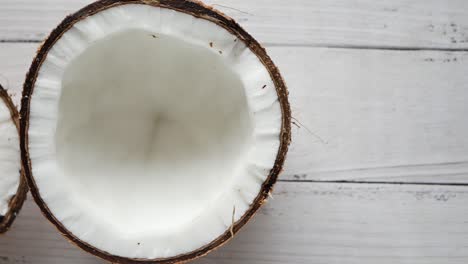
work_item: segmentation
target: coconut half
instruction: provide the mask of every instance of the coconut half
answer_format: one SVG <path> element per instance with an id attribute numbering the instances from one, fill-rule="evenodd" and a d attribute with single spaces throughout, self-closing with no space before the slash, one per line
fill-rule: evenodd
<path id="1" fill-rule="evenodd" d="M 20 155 L 19 130 L 19 115 L 17 110 L 6 90 L 0 85 L 0 161 L 0 233 L 6 232 L 10 227 L 21 208 L 26 197 L 27 191 L 27 185 L 23 173 Z"/>
<path id="2" fill-rule="evenodd" d="M 46 216 L 64 235 L 83 249 L 102 258 L 119 263 L 149 262 L 172 263 L 187 261 L 206 254 L 231 238 L 252 216 L 267 198 L 282 167 L 290 140 L 290 112 L 285 85 L 278 70 L 262 47 L 232 19 L 197 2 L 180 0 L 152 1 L 135 0 L 121 1 L 103 0 L 90 5 L 65 19 L 51 34 L 40 49 L 30 68 L 24 87 L 21 115 L 21 146 L 23 162 L 33 196 Z"/>

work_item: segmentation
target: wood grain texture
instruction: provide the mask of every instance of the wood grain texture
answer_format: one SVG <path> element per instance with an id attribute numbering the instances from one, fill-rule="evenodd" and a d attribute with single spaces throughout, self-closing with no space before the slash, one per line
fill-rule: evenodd
<path id="1" fill-rule="evenodd" d="M 237 237 L 221 249 L 194 263 L 203 264 L 237 264 L 241 263 L 258 264 L 300 264 L 323 263 L 330 264 L 357 263 L 386 263 L 437 264 L 467 263 L 468 259 L 468 225 L 464 208 L 468 197 L 468 189 L 463 187 L 415 186 L 351 184 L 309 183 L 283 183 L 278 184 L 273 197 L 251 222 L 241 231 Z M 72 264 L 95 264 L 103 262 L 69 244 L 45 219 L 30 199 L 10 232 L 0 239 L 0 264 L 46 264 L 55 263 Z"/>
<path id="2" fill-rule="evenodd" d="M 384 1 L 362 0 L 353 1 L 343 0 L 288 0 L 287 2 L 278 0 L 239 0 L 235 1 L 225 0 L 204 0 L 210 4 L 233 17 L 261 42 L 273 44 L 363 47 L 398 48 L 455 49 L 468 49 L 468 12 L 466 0 L 402 0 Z M 10 41 L 43 40 L 46 36 L 65 16 L 91 2 L 91 0 L 1 0 L 0 5 L 0 39 Z"/>
<path id="3" fill-rule="evenodd" d="M 289 87 L 294 119 L 293 141 L 284 172 L 271 200 L 234 240 L 221 249 L 194 263 L 203 264 L 335 264 L 399 263 L 418 264 L 463 264 L 468 262 L 468 222 L 466 208 L 468 189 L 464 186 L 442 186 L 430 184 L 468 184 L 468 103 L 468 76 L 465 72 L 468 64 L 468 6 L 465 0 L 403 0 L 383 1 L 361 0 L 254 0 L 205 0 L 233 17 L 259 40 L 268 45 L 267 49 L 282 72 Z M 0 264 L 97 264 L 103 262 L 71 245 L 41 215 L 36 205 L 29 199 L 10 232 L 0 238 Z M 40 41 L 68 14 L 87 4 L 92 0 L 0 0 L 0 41 Z M 9 89 L 18 103 L 24 77 L 39 43 L 0 43 L 0 82 Z M 401 183 L 424 183 L 420 185 L 312 183 L 307 181 L 351 181 Z M 327 46 L 335 48 L 312 48 L 318 46 Z"/>
<path id="4" fill-rule="evenodd" d="M 282 180 L 419 182 L 428 183 L 468 183 L 468 126 L 466 115 L 468 111 L 468 76 L 465 71 L 468 66 L 468 52 L 408 51 L 391 51 L 313 48 L 268 47 L 269 52 L 281 70 L 289 87 L 294 120 L 293 139 Z M 25 75 L 38 44 L 20 44 L 2 43 L 0 47 L 0 81 L 10 88 L 17 103 Z"/>
<path id="5" fill-rule="evenodd" d="M 468 111 L 468 92 L 466 88 L 468 77 L 465 70 L 468 65 L 468 52 L 396 51 L 295 48 L 297 49 L 277 48 L 270 51 L 276 57 L 289 85 L 294 118 L 299 127 L 293 134 L 293 142 L 285 172 L 290 179 L 307 180 L 369 180 L 430 182 L 466 182 L 468 174 L 468 125 L 466 115 Z"/>

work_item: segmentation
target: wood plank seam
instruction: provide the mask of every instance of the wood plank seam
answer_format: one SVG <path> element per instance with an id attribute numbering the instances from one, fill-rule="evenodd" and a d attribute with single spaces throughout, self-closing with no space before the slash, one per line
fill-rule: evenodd
<path id="1" fill-rule="evenodd" d="M 384 46 L 376 46 L 368 45 L 370 46 L 358 45 L 345 45 L 323 44 L 294 44 L 286 43 L 262 42 L 262 45 L 266 47 L 289 47 L 312 48 L 317 48 L 340 49 L 371 50 L 404 51 L 429 51 L 452 52 L 468 52 L 468 48 L 448 48 L 426 47 L 414 47 Z M 18 43 L 18 44 L 25 43 L 40 43 L 44 40 L 36 39 L 0 39 L 0 43 L 9 43 L 13 44 Z"/>
<path id="2" fill-rule="evenodd" d="M 432 186 L 459 186 L 463 187 L 468 186 L 468 183 L 460 183 L 438 182 L 416 182 L 394 181 L 368 181 L 346 180 L 332 180 L 328 181 L 324 180 L 295 180 L 281 179 L 277 182 L 292 183 L 325 183 L 348 184 L 360 184 L 383 185 L 409 185 Z"/>

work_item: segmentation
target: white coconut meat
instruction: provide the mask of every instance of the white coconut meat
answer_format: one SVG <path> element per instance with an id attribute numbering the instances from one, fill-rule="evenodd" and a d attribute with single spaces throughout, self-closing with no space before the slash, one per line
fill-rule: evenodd
<path id="1" fill-rule="evenodd" d="M 21 162 L 19 144 L 19 136 L 17 128 L 12 118 L 11 112 L 5 101 L 0 98 L 0 174 L 0 221 L 10 210 L 10 202 L 17 192 L 20 183 L 21 175 Z"/>
<path id="2" fill-rule="evenodd" d="M 113 255 L 130 258 L 152 259 L 173 257 L 199 249 L 217 238 L 230 229 L 234 221 L 239 220 L 253 203 L 273 167 L 279 150 L 282 115 L 275 86 L 269 73 L 257 56 L 230 32 L 212 22 L 169 9 L 137 4 L 127 4 L 110 8 L 77 22 L 53 45 L 39 71 L 30 103 L 29 138 L 29 151 L 34 179 L 41 197 L 55 218 L 76 237 L 95 248 Z"/>

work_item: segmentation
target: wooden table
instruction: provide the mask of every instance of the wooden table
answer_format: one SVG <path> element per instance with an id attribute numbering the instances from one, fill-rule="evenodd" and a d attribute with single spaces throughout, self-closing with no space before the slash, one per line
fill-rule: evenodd
<path id="1" fill-rule="evenodd" d="M 411 263 L 468 263 L 468 2 L 464 0 L 396 0 L 390 1 L 352 0 L 210 0 L 205 1 L 233 17 L 264 44 L 282 72 L 289 87 L 294 119 L 293 140 L 285 169 L 270 201 L 250 224 L 229 244 L 195 263 L 206 264 L 250 264 Z M 87 4 L 90 0 L 0 0 L 0 82 L 10 89 L 18 103 L 24 76 L 39 44 L 64 16 Z M 11 231 L 0 239 L 0 264 L 90 264 L 103 262 L 81 251 L 66 241 L 45 219 L 30 197 Z"/>

